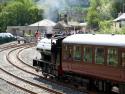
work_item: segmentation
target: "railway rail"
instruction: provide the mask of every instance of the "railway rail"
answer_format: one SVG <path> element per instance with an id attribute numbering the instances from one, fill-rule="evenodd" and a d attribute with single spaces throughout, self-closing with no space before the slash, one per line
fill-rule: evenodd
<path id="1" fill-rule="evenodd" d="M 0 52 L 10 49 L 16 47 L 22 47 L 20 46 L 30 45 L 28 44 L 23 44 L 11 43 L 13 44 L 9 44 L 5 46 L 0 47 Z M 30 43 L 33 44 L 35 43 Z"/>
<path id="2" fill-rule="evenodd" d="M 0 67 L 0 69 L 2 72 L 2 74 L 5 74 L 0 76 L 4 78 L 3 79 L 7 81 L 9 83 L 23 90 L 32 94 L 42 94 L 46 92 L 46 94 L 51 94 L 49 93 L 58 94 L 62 94 L 62 93 L 54 91 L 55 90 L 51 90 L 42 86 L 39 85 L 26 80 L 22 78 L 17 76 L 14 74 L 9 72 L 9 69 L 7 72 L 7 69 L 3 68 Z M 26 86 L 30 88 L 30 90 L 26 89 L 26 87 L 24 88 L 22 87 Z M 2 49 L 2 51 L 6 50 L 7 49 Z M 9 65 L 4 65 L 7 66 L 11 66 Z M 23 84 L 21 87 L 20 84 Z M 16 71 L 18 70 L 14 70 L 12 71 Z M 15 84 L 18 83 L 20 85 Z M 20 48 L 22 45 L 20 47 L 18 46 L 16 47 L 19 47 Z M 13 45 L 12 47 L 9 48 L 13 48 Z M 14 46 L 14 49 L 15 47 L 17 46 Z M 11 60 L 10 62 L 12 63 Z M 15 81 L 16 83 L 14 83 Z M 14 79 L 16 80 L 13 80 Z"/>
<path id="3" fill-rule="evenodd" d="M 57 84 L 65 87 L 68 87 L 74 90 L 79 91 L 79 90 L 75 88 L 75 87 L 68 84 L 63 84 L 65 83 L 57 81 L 54 79 L 48 79 L 47 77 L 47 79 L 40 74 L 41 75 L 32 73 L 36 68 L 35 68 L 32 66 L 28 64 L 24 61 L 23 60 L 22 58 L 21 60 L 20 53 L 26 48 L 19 50 L 17 54 L 16 55 L 16 56 L 20 62 L 29 67 L 34 70 L 30 72 L 35 75 L 44 80 L 46 80 Z M 83 89 L 82 92 L 82 94 L 84 90 L 84 94 L 85 93 L 89 92 L 83 88 L 81 89 Z M 24 68 L 24 70 L 25 70 L 25 69 Z M 28 70 L 28 72 L 29 72 L 29 71 Z"/>
<path id="4" fill-rule="evenodd" d="M 7 56 L 7 59 L 9 62 L 10 63 L 17 68 L 25 72 L 30 74 L 30 75 L 37 76 L 39 75 L 36 75 L 37 73 L 35 73 L 35 71 L 28 68 L 27 66 L 21 65 L 22 64 L 17 61 L 16 62 L 16 64 L 14 64 L 15 62 L 13 62 L 11 58 L 9 58 L 10 53 L 17 49 L 19 48 L 17 48 L 15 49 L 10 51 Z M 63 93 L 50 89 L 49 88 L 42 85 L 37 85 L 39 84 L 33 83 L 33 82 L 28 80 L 22 79 L 23 80 L 24 80 L 30 83 L 35 86 L 40 87 L 38 88 L 42 88 L 52 93 L 57 94 L 61 94 Z M 23 67 L 25 67 L 26 69 L 30 69 L 28 70 L 24 70 Z M 33 73 L 29 71 L 34 71 L 34 73 Z M 11 54 L 11 56 L 12 56 L 12 55 Z M 17 63 L 18 63 L 18 64 L 17 65 Z M 35 74 L 35 75 L 34 75 L 34 74 Z"/>
<path id="5" fill-rule="evenodd" d="M 1 68 L 0 67 L 0 72 L 2 72 L 1 75 L 2 73 L 1 78 L 1 79 L 8 83 L 9 84 L 18 88 L 28 93 L 34 94 L 38 94 L 36 93 L 31 91 L 24 88 L 20 86 L 15 84 L 9 80 L 8 80 L 4 78 L 2 78 L 3 73 L 5 77 L 8 77 L 6 73 L 5 75 L 6 71 L 5 71 Z M 1 48 L 0 52 L 2 52 L 8 49 L 15 48 L 13 47 L 23 46 L 24 44 L 19 45 L 15 43 L 10 43 L 12 44 L 8 43 L 6 44 L 5 44 L 2 46 L 0 46 L 0 50 Z M 8 75 L 12 75 L 10 74 L 8 73 Z M 9 79 L 10 79 L 10 78 L 9 77 Z"/>
<path id="6" fill-rule="evenodd" d="M 61 91 L 66 92 L 69 91 L 70 93 L 71 91 L 73 92 L 72 90 L 67 90 L 67 91 L 65 90 L 64 89 L 62 90 L 62 87 L 60 85 L 62 85 L 62 84 L 60 84 L 56 82 L 55 81 L 49 80 L 44 78 L 43 76 L 41 76 L 41 74 L 40 75 L 36 71 L 35 72 L 33 67 L 29 67 L 29 66 L 27 66 L 27 64 L 23 62 L 23 64 L 21 64 L 22 63 L 17 60 L 16 63 L 12 63 L 12 65 L 20 69 L 20 70 L 27 72 L 27 73 L 31 74 L 37 77 L 36 77 L 41 79 L 42 78 L 42 80 L 44 80 L 44 83 L 47 82 L 47 84 L 49 84 L 49 85 L 47 85 L 47 87 L 54 87 L 54 88 L 52 88 L 52 90 L 55 89 L 55 84 L 58 84 L 58 86 L 56 86 L 56 88 L 58 88 L 57 91 L 58 89 L 61 89 Z M 65 88 L 67 88 L 67 86 L 65 85 Z M 63 88 L 64 88 L 64 85 L 63 85 Z M 23 49 L 25 49 L 24 47 Z M 53 86 L 52 84 L 54 84 Z M 17 56 L 14 56 L 17 57 Z M 28 48 L 28 47 L 27 47 Z M 11 53 L 11 52 L 10 52 Z M 19 53 L 19 52 L 18 53 Z M 12 55 L 11 55 L 12 56 Z M 48 81 L 48 82 L 47 81 Z M 36 82 L 35 82 L 36 83 Z M 58 87 L 59 87 L 59 88 Z M 59 90 L 60 91 L 60 90 Z M 76 94 L 76 93 L 75 94 Z"/>
<path id="7" fill-rule="evenodd" d="M 10 64 L 20 70 L 23 70 L 21 71 L 28 73 L 25 75 L 30 75 L 28 74 L 33 75 L 29 77 L 32 79 L 28 80 L 30 79 L 23 79 L 23 77 L 20 77 L 14 74 L 9 71 L 9 72 L 6 70 L 2 68 L 2 70 L 0 67 L 1 71 L 2 71 L 6 73 L 8 73 L 12 76 L 17 77 L 17 79 L 21 79 L 19 80 L 24 81 L 27 83 L 31 85 L 35 85 L 37 88 L 41 88 L 52 93 L 57 94 L 61 94 L 63 93 L 71 94 L 71 92 L 74 92 L 74 94 L 78 94 L 78 92 L 81 94 L 87 94 L 80 91 L 76 91 L 77 90 L 73 88 L 71 87 L 66 85 L 66 84 L 55 81 L 56 80 L 48 79 L 44 78 L 41 74 L 38 74 L 35 70 L 34 72 L 35 68 L 25 62 L 21 59 L 19 55 L 20 55 L 21 51 L 30 47 L 34 45 L 27 46 L 29 45 L 26 46 L 23 44 L 20 45 L 13 46 L 15 45 L 13 45 L 9 47 L 4 47 L 1 52 L 7 49 L 8 49 L 12 49 L 9 52 L 6 57 Z M 32 94 L 34 94 L 37 92 L 29 91 L 25 88 L 22 88 L 22 90 L 26 91 L 27 92 L 32 92 Z M 68 92 L 65 89 L 68 88 L 66 87 L 71 88 L 73 89 L 67 90 L 70 92 L 66 93 Z M 14 60 L 16 60 L 15 62 L 11 59 L 14 58 L 10 56 L 16 56 L 15 57 Z M 12 82 L 7 80 L 9 83 L 14 84 L 16 86 L 14 83 L 11 83 Z M 34 78 L 35 80 L 35 81 L 31 80 L 33 81 L 29 81 Z M 42 79 L 41 83 L 40 81 L 36 81 L 37 80 L 39 80 Z M 51 85 L 54 84 L 54 85 L 57 84 L 56 86 Z M 62 87 L 64 88 L 66 88 L 62 90 Z M 12 53 L 16 53 L 13 55 L 12 54 Z M 61 89 L 58 91 L 56 90 Z M 10 48 L 15 48 L 13 49 Z M 42 86 L 41 84 L 42 81 Z M 17 49 L 17 53 L 16 51 Z M 20 88 L 21 90 L 21 86 Z M 17 86 L 18 88 L 18 85 Z"/>
<path id="8" fill-rule="evenodd" d="M 0 49 L 4 49 L 5 48 L 13 45 L 17 45 L 17 43 L 15 42 L 10 42 L 12 43 L 7 43 L 0 46 Z"/>

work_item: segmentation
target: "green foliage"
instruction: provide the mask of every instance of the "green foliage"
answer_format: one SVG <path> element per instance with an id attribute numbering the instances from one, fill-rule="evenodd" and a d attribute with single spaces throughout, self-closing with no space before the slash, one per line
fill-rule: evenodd
<path id="1" fill-rule="evenodd" d="M 125 34 L 125 27 L 122 27 L 120 30 L 115 32 L 117 34 Z"/>
<path id="2" fill-rule="evenodd" d="M 117 32 L 113 29 L 112 29 L 111 25 L 112 27 L 112 20 L 116 18 L 117 17 L 119 12 L 124 12 L 125 10 L 125 5 L 124 7 L 125 0 L 90 0 L 90 6 L 88 10 L 87 18 L 88 22 L 88 26 L 92 29 L 95 29 L 99 31 L 99 33 L 116 33 L 118 34 L 122 32 L 122 33 L 125 32 L 124 29 L 121 29 L 121 30 Z"/>
<path id="3" fill-rule="evenodd" d="M 100 20 L 99 15 L 96 10 L 95 10 L 92 8 L 90 8 L 88 14 L 87 15 L 88 25 L 92 28 L 90 29 L 97 28 L 98 28 L 99 24 L 98 24 Z"/>
<path id="4" fill-rule="evenodd" d="M 78 19 L 74 19 L 80 21 L 84 19 L 85 19 L 85 17 L 87 13 L 87 9 L 83 7 L 79 6 L 75 6 L 73 7 L 72 7 L 68 10 L 71 10 L 69 12 L 70 14 L 68 15 L 71 15 L 71 19 L 69 20 L 74 20 L 72 19 L 76 17 Z M 72 12 L 72 13 L 71 14 L 71 12 Z"/>
<path id="5" fill-rule="evenodd" d="M 99 33 L 110 34 L 114 33 L 114 31 L 111 26 L 112 26 L 112 21 L 101 21 L 99 24 L 100 30 L 99 28 Z"/>
<path id="6" fill-rule="evenodd" d="M 96 33 L 107 34 L 125 34 L 125 27 L 124 27 L 117 29 L 117 27 L 115 27 L 112 25 L 112 21 L 110 20 L 108 21 L 101 21 L 99 25 L 100 28 L 98 32 Z"/>
<path id="7" fill-rule="evenodd" d="M 19 25 L 24 26 L 24 25 L 33 23 L 39 20 L 42 20 L 43 18 L 42 13 L 43 15 L 43 10 L 38 8 L 35 3 L 31 0 L 12 0 L 6 4 L 6 6 L 1 5 L 0 10 L 1 11 L 0 14 L 0 19 L 3 19 L 1 20 L 0 21 L 0 32 L 4 32 L 5 31 L 7 26 L 9 25 L 10 26 L 17 26 Z M 41 14 L 38 13 L 41 12 Z"/>
<path id="8" fill-rule="evenodd" d="M 118 13 L 123 12 L 125 12 L 125 9 L 123 11 L 123 8 L 125 8 L 125 6 L 124 6 L 125 0 L 111 0 L 112 7 L 112 11 L 113 17 L 117 17 L 118 15 Z"/>

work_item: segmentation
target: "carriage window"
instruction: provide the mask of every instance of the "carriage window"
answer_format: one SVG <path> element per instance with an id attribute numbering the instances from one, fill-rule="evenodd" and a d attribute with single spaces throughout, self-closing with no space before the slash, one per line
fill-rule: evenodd
<path id="1" fill-rule="evenodd" d="M 73 51 L 74 52 L 73 55 L 73 59 L 76 60 L 81 60 L 81 47 L 79 46 L 74 46 Z"/>
<path id="2" fill-rule="evenodd" d="M 72 60 L 72 56 L 73 58 L 72 54 L 73 50 L 72 52 L 72 47 L 70 47 L 72 46 L 68 47 L 67 59 L 70 60 Z"/>
<path id="3" fill-rule="evenodd" d="M 63 54 L 64 52 L 63 56 L 63 60 L 72 60 L 72 56 L 73 58 L 72 53 L 72 46 L 68 45 L 64 45 L 63 50 Z"/>
<path id="4" fill-rule="evenodd" d="M 67 45 L 64 45 L 63 48 L 63 60 L 64 60 L 68 59 L 66 58 L 67 56 L 67 48 L 68 50 Z"/>
<path id="5" fill-rule="evenodd" d="M 88 63 L 92 63 L 92 48 L 90 47 L 84 47 L 84 54 L 83 61 Z"/>
<path id="6" fill-rule="evenodd" d="M 122 67 L 125 67 L 125 52 L 122 52 Z"/>
<path id="7" fill-rule="evenodd" d="M 95 60 L 96 64 L 104 64 L 104 48 L 96 48 L 95 51 Z"/>
<path id="8" fill-rule="evenodd" d="M 108 51 L 108 64 L 111 65 L 116 66 L 118 63 L 118 52 L 116 48 L 109 48 Z"/>

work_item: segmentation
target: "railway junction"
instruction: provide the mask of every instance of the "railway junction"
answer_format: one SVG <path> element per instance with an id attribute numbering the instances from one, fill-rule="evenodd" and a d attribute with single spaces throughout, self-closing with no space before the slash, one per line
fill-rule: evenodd
<path id="1" fill-rule="evenodd" d="M 34 46 L 34 44 L 19 44 L 16 42 L 13 42 L 1 45 L 0 46 L 0 66 L 0 82 L 1 80 L 0 88 L 1 94 L 83 94 L 87 94 L 86 92 L 84 93 L 82 90 L 82 92 L 69 86 L 65 86 L 65 84 L 60 83 L 56 82 L 49 80 L 51 81 L 44 79 L 46 78 L 42 78 L 42 74 L 40 73 L 41 72 L 37 73 L 34 68 L 33 70 L 32 63 L 33 58 L 40 58 L 40 55 L 36 50 Z"/>

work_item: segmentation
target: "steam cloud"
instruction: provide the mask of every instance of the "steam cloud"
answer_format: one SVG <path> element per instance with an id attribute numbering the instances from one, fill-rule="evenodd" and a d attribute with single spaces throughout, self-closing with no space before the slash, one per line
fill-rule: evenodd
<path id="1" fill-rule="evenodd" d="M 44 9 L 44 18 L 54 20 L 52 21 L 57 21 L 58 17 L 58 13 L 59 13 L 64 10 L 64 9 L 70 7 L 71 6 L 78 5 L 82 5 L 80 4 L 85 5 L 87 5 L 88 4 L 88 0 L 39 0 L 38 5 Z"/>

